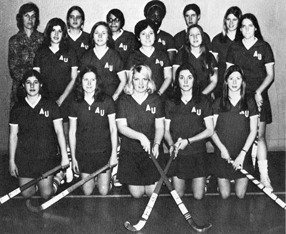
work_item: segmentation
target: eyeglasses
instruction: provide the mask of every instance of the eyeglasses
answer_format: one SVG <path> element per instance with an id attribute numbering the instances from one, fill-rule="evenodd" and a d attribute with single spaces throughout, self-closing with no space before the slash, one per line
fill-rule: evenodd
<path id="1" fill-rule="evenodd" d="M 120 19 L 118 18 L 114 18 L 113 20 L 111 17 L 108 21 L 108 23 L 114 23 L 112 22 L 119 23 L 120 21 Z"/>
<path id="2" fill-rule="evenodd" d="M 73 20 L 80 20 L 82 17 L 80 15 L 76 16 L 70 15 L 70 17 L 69 18 Z"/>

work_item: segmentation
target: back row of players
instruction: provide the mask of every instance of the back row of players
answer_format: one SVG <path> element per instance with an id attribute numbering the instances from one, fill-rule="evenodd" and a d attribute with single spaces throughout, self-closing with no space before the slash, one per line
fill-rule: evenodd
<path id="1" fill-rule="evenodd" d="M 17 16 L 17 24 L 20 31 L 9 40 L 9 67 L 13 82 L 11 103 L 19 101 L 12 109 L 10 123 L 10 175 L 18 176 L 21 185 L 54 165 L 53 161 L 56 150 L 55 134 L 47 134 L 55 126 L 61 149 L 63 163 L 67 161 L 63 134 L 69 132 L 69 141 L 74 171 L 84 177 L 103 165 L 110 159 L 112 164 L 116 163 L 117 127 L 122 136 L 118 175 L 121 182 L 128 184 L 130 193 L 135 197 L 140 197 L 145 193 L 150 195 L 159 176 L 148 157 L 151 151 L 159 160 L 162 152 L 161 143 L 164 135 L 172 154 L 175 148 L 178 155 L 171 171 L 174 185 L 181 196 L 185 192 L 185 179 L 193 179 L 193 188 L 194 196 L 199 199 L 203 197 L 205 180 L 207 174 L 205 139 L 211 136 L 216 146 L 216 172 L 222 197 L 227 198 L 230 192 L 230 179 L 236 179 L 236 192 L 239 197 L 244 197 L 248 180 L 233 172 L 227 161 L 235 158 L 235 167 L 242 165 L 247 168 L 251 165 L 249 160 L 251 147 L 256 134 L 258 114 L 257 107 L 260 111 L 258 150 L 258 164 L 262 183 L 273 191 L 268 175 L 267 152 L 265 137 L 266 124 L 271 122 L 271 111 L 267 91 L 274 78 L 274 57 L 269 44 L 263 40 L 256 17 L 251 14 L 242 14 L 238 7 L 229 7 L 224 18 L 224 30 L 211 41 L 198 23 L 200 16 L 200 8 L 195 4 L 188 4 L 183 12 L 188 28 L 173 36 L 159 29 L 167 11 L 162 1 L 150 1 L 144 8 L 145 20 L 139 21 L 134 28 L 135 35 L 122 29 L 125 21 L 121 10 L 113 9 L 107 15 L 107 22 L 98 22 L 93 26 L 90 35 L 82 31 L 85 18 L 83 10 L 77 6 L 71 7 L 67 14 L 67 27 L 61 19 L 55 18 L 49 21 L 43 35 L 36 30 L 39 23 L 39 11 L 36 5 L 29 3 L 22 6 Z M 98 185 L 100 193 L 105 194 L 109 191 L 110 173 L 103 173 L 98 178 Z M 39 183 L 40 193 L 46 198 L 52 194 L 52 177 Z M 59 106 L 60 112 L 51 103 L 44 100 L 39 92 L 42 87 L 49 98 Z M 83 186 L 84 194 L 90 194 L 95 186 L 95 181 L 93 180 Z M 23 193 L 27 197 L 34 195 L 35 187 Z M 77 79 L 75 102 L 71 94 Z M 60 125 L 61 116 L 64 121 L 64 131 L 60 130 Z M 214 97 L 218 98 L 211 109 L 210 102 Z M 24 88 L 24 93 L 16 92 L 19 86 Z M 46 125 L 49 129 L 39 127 Z M 224 75 L 226 67 L 230 67 Z M 22 80 L 23 74 L 28 71 Z"/>

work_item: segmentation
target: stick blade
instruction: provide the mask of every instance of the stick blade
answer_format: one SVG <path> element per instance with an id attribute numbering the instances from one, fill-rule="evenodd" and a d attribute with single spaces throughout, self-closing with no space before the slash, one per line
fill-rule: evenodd
<path id="1" fill-rule="evenodd" d="M 27 199 L 26 202 L 26 206 L 31 212 L 36 213 L 40 212 L 42 209 L 42 207 L 40 206 L 36 206 L 32 205 L 31 199 Z"/>
<path id="2" fill-rule="evenodd" d="M 192 228 L 196 231 L 200 233 L 204 233 L 205 232 L 212 227 L 212 224 L 209 223 L 204 225 L 200 225 L 196 224 L 194 220 L 191 218 L 192 219 L 188 219 L 188 222 Z"/>
<path id="3" fill-rule="evenodd" d="M 141 220 L 137 223 L 137 224 L 133 226 L 129 221 L 127 221 L 124 223 L 124 227 L 128 230 L 134 232 L 140 231 L 144 226 L 146 222 L 147 221 Z"/>

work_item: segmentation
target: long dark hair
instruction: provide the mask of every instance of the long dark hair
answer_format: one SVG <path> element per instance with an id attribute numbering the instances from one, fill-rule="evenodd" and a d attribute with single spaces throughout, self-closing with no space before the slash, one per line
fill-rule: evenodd
<path id="1" fill-rule="evenodd" d="M 227 83 L 227 81 L 229 77 L 233 72 L 237 72 L 240 73 L 243 81 L 242 86 L 240 92 L 241 97 L 239 107 L 240 110 L 244 110 L 248 109 L 247 100 L 245 93 L 246 85 L 246 78 L 242 69 L 237 65 L 232 65 L 226 70 L 224 75 L 223 92 L 222 97 L 220 103 L 220 110 L 223 112 L 227 112 L 230 110 L 231 106 L 231 104 L 229 98 L 229 89 Z"/>
<path id="2" fill-rule="evenodd" d="M 206 44 L 206 37 L 202 27 L 201 26 L 197 24 L 194 24 L 189 27 L 188 28 L 187 33 L 187 37 L 189 37 L 190 30 L 193 28 L 197 28 L 200 32 L 202 37 L 202 42 L 200 48 L 201 48 L 202 66 L 202 70 L 205 71 L 206 69 L 211 76 L 214 74 L 214 69 L 213 67 L 211 53 L 210 53 Z M 191 46 L 190 41 L 188 38 L 186 45 L 182 48 L 183 50 L 183 59 L 184 61 L 188 61 L 191 53 Z"/>
<path id="3" fill-rule="evenodd" d="M 85 74 L 91 72 L 95 74 L 96 80 L 96 86 L 94 96 L 94 100 L 97 101 L 102 101 L 104 100 L 106 96 L 102 89 L 102 82 L 101 77 L 100 77 L 96 68 L 97 67 L 91 66 L 93 65 L 89 65 L 83 68 L 83 69 L 78 75 L 76 79 L 74 90 L 75 100 L 79 102 L 85 101 L 84 100 L 84 91 L 82 85 L 82 81 Z"/>
<path id="4" fill-rule="evenodd" d="M 115 45 L 114 47 L 114 41 L 112 37 L 112 32 L 107 23 L 103 21 L 100 21 L 95 24 L 94 25 L 91 30 L 90 35 L 90 44 L 92 48 L 95 47 L 94 37 L 94 33 L 97 27 L 101 25 L 105 27 L 107 30 L 108 35 L 107 46 L 110 48 L 114 49 Z"/>
<path id="5" fill-rule="evenodd" d="M 51 32 L 53 31 L 53 27 L 56 26 L 60 26 L 62 30 L 63 34 L 62 38 L 59 45 L 60 49 L 65 51 L 68 50 L 67 35 L 67 29 L 66 25 L 63 20 L 62 20 L 59 18 L 52 18 L 47 24 L 47 25 L 44 32 L 44 38 L 43 45 L 44 47 L 48 47 L 51 46 Z"/>
<path id="6" fill-rule="evenodd" d="M 16 14 L 17 28 L 18 26 L 19 30 L 23 30 L 24 29 L 23 20 L 23 15 L 24 15 L 28 12 L 34 11 L 35 13 L 35 24 L 34 29 L 35 31 L 40 23 L 39 16 L 39 9 L 36 4 L 35 4 L 31 2 L 29 3 L 27 3 L 21 6 L 17 15 Z"/>
<path id="7" fill-rule="evenodd" d="M 180 72 L 184 70 L 187 70 L 193 75 L 194 79 L 192 91 L 193 101 L 194 99 L 195 103 L 199 103 L 201 99 L 202 94 L 199 86 L 198 81 L 197 73 L 195 69 L 191 64 L 187 63 L 183 63 L 176 71 L 174 85 L 173 83 L 173 88 L 171 96 L 171 99 L 176 103 L 174 104 L 179 105 L 181 100 L 182 95 L 181 90 L 179 83 L 179 80 Z"/>
<path id="8" fill-rule="evenodd" d="M 250 13 L 243 14 L 239 21 L 238 26 L 239 31 L 238 29 L 237 31 L 235 40 L 242 40 L 243 38 L 242 32 L 241 31 L 242 23 L 244 19 L 249 19 L 253 24 L 256 29 L 254 35 L 257 39 L 262 40 L 264 40 L 261 32 L 259 24 L 257 19 L 254 15 Z"/>

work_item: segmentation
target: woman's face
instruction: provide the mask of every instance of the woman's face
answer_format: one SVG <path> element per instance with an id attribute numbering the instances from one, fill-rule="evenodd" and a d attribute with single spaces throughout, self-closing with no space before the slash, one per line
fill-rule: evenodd
<path id="1" fill-rule="evenodd" d="M 239 72 L 235 71 L 236 72 L 231 73 L 227 80 L 227 85 L 229 90 L 233 92 L 235 92 L 240 91 L 240 90 L 242 86 L 243 80 L 241 74 Z"/>
<path id="2" fill-rule="evenodd" d="M 194 82 L 194 78 L 192 74 L 189 70 L 183 70 L 181 71 L 180 71 L 178 79 L 179 85 L 179 86 L 181 89 L 181 91 L 188 91 L 192 90 Z"/>
<path id="3" fill-rule="evenodd" d="M 242 33 L 244 38 L 246 39 L 250 39 L 255 37 L 255 33 L 256 29 L 253 23 L 250 19 L 244 19 L 242 22 L 241 29 L 240 29 Z"/>
<path id="4" fill-rule="evenodd" d="M 199 28 L 195 27 L 193 28 L 191 28 L 189 32 L 189 37 L 190 45 L 193 47 L 200 47 L 202 43 L 202 36 L 200 31 Z"/>
<path id="5" fill-rule="evenodd" d="M 32 11 L 25 13 L 23 16 L 23 25 L 24 29 L 26 29 L 33 30 L 35 26 L 36 19 L 36 15 L 34 11 Z"/>
<path id="6" fill-rule="evenodd" d="M 35 96 L 39 94 L 40 88 L 42 86 L 38 80 L 35 76 L 30 76 L 32 77 L 28 77 L 24 84 L 25 91 L 27 92 L 27 96 Z"/>
<path id="7" fill-rule="evenodd" d="M 155 34 L 153 29 L 149 26 L 147 28 L 140 32 L 139 37 L 139 39 L 143 47 L 149 47 L 153 46 L 153 45 L 155 41 Z"/>
<path id="8" fill-rule="evenodd" d="M 120 18 L 118 18 L 112 14 L 109 14 L 108 23 L 110 30 L 111 28 L 112 33 L 117 32 L 121 29 L 121 21 L 118 19 Z"/>
<path id="9" fill-rule="evenodd" d="M 138 72 L 135 72 L 132 79 L 133 89 L 134 87 L 134 92 L 140 93 L 144 93 L 147 92 L 148 88 L 148 84 L 149 82 L 148 78 L 147 78 L 142 74 Z"/>
<path id="10" fill-rule="evenodd" d="M 238 18 L 233 14 L 229 14 L 225 20 L 226 22 L 226 26 L 228 31 L 236 31 L 238 24 Z"/>
<path id="11" fill-rule="evenodd" d="M 82 79 L 82 86 L 85 93 L 93 93 L 95 91 L 97 82 L 96 77 L 96 75 L 92 72 L 88 72 L 86 73 L 85 73 Z"/>
<path id="12" fill-rule="evenodd" d="M 95 45 L 99 46 L 103 46 L 106 45 L 106 44 L 108 40 L 108 30 L 105 26 L 101 25 L 97 26 L 97 27 L 94 32 L 93 38 L 94 38 Z"/>
<path id="13" fill-rule="evenodd" d="M 54 44 L 59 44 L 61 41 L 63 36 L 63 32 L 61 26 L 57 25 L 55 26 L 54 26 L 52 30 L 50 35 L 51 39 L 51 43 Z"/>
<path id="14" fill-rule="evenodd" d="M 79 11 L 75 10 L 74 10 L 70 13 L 69 17 L 68 21 L 69 21 L 70 28 L 75 29 L 80 29 L 83 23 L 82 17 Z"/>

